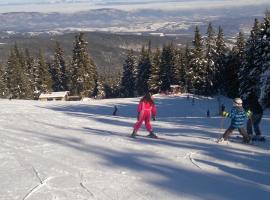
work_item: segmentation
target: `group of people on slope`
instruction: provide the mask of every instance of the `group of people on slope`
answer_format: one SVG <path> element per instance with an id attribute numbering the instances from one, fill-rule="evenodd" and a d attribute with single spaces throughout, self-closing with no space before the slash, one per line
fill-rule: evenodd
<path id="1" fill-rule="evenodd" d="M 243 103 L 242 99 L 238 98 L 235 98 L 233 102 L 233 106 L 230 113 L 225 111 L 221 114 L 225 117 L 227 117 L 231 118 L 231 123 L 229 127 L 218 141 L 219 143 L 225 141 L 227 141 L 230 135 L 232 134 L 233 130 L 238 129 L 239 133 L 243 136 L 243 141 L 244 143 L 248 143 L 252 140 L 261 141 L 265 141 L 265 138 L 261 136 L 261 132 L 259 126 L 260 123 L 263 115 L 263 110 L 261 105 L 259 104 L 258 99 L 255 94 L 250 94 L 246 100 L 243 108 Z M 244 126 L 244 122 L 247 117 L 247 124 L 247 131 Z M 253 130 L 254 128 L 255 135 L 253 138 Z"/>
<path id="2" fill-rule="evenodd" d="M 243 143 L 249 143 L 251 139 L 263 141 L 266 139 L 261 136 L 261 132 L 259 126 L 263 115 L 263 111 L 262 107 L 258 101 L 258 99 L 255 94 L 251 94 L 247 99 L 243 108 L 243 101 L 239 98 L 235 98 L 233 102 L 233 106 L 230 112 L 223 111 L 222 116 L 231 118 L 231 123 L 229 127 L 218 141 L 218 142 L 222 142 L 228 140 L 229 136 L 232 134 L 233 130 L 238 129 L 239 133 L 243 136 Z M 156 107 L 153 99 L 150 93 L 146 93 L 142 98 L 139 103 L 137 110 L 138 111 L 137 118 L 137 122 L 135 123 L 133 131 L 131 135 L 132 137 L 136 137 L 137 133 L 141 126 L 144 121 L 146 128 L 149 133 L 148 137 L 154 138 L 158 138 L 154 132 L 151 123 L 151 117 L 155 122 L 156 116 Z M 244 122 L 247 117 L 247 132 L 244 126 Z M 253 137 L 253 128 L 255 132 L 255 137 Z"/>

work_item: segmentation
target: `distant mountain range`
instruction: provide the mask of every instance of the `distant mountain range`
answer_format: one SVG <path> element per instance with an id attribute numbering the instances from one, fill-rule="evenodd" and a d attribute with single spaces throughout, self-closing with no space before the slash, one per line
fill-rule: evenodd
<path id="1" fill-rule="evenodd" d="M 49 58 L 54 54 L 53 49 L 56 41 L 60 41 L 65 50 L 67 58 L 71 58 L 75 32 L 81 31 L 86 32 L 86 39 L 89 43 L 89 49 L 100 71 L 111 73 L 120 70 L 128 49 L 132 48 L 136 51 L 140 50 L 141 46 L 147 44 L 151 39 L 153 48 L 162 47 L 162 45 L 172 42 L 179 46 L 184 46 L 187 42 L 191 42 L 194 35 L 195 26 L 199 26 L 202 34 L 205 35 L 208 23 L 212 22 L 213 26 L 217 29 L 220 24 L 224 29 L 226 39 L 234 38 L 240 30 L 248 35 L 255 18 L 262 19 L 267 6 L 268 5 L 262 4 L 256 6 L 226 7 L 211 9 L 177 9 L 173 10 L 169 9 L 141 9 L 129 10 L 109 8 L 97 9 L 91 9 L 86 11 L 74 12 L 14 12 L 0 13 L 0 64 L 5 63 L 10 52 L 9 49 L 13 47 L 15 41 L 22 48 L 29 48 L 32 54 L 36 54 L 41 47 Z M 106 0 L 107 6 L 110 2 L 114 5 L 122 2 Z M 58 0 L 51 0 L 52 5 L 62 5 L 56 4 Z M 163 2 L 160 0 L 151 0 L 157 2 Z M 100 0 L 101 5 L 106 1 Z M 94 0 L 97 4 L 99 0 Z M 60 0 L 67 2 L 68 0 Z M 129 4 L 133 2 L 129 1 Z"/>
<path id="2" fill-rule="evenodd" d="M 220 25 L 223 27 L 226 35 L 233 37 L 240 31 L 248 33 L 253 24 L 255 18 L 262 18 L 266 9 L 265 5 L 258 5 L 256 6 L 245 6 L 233 8 L 208 9 L 178 10 L 169 10 L 143 9 L 129 11 L 107 8 L 109 9 L 98 9 L 80 12 L 70 13 L 58 13 L 22 12 L 0 13 L 0 37 L 9 37 L 12 35 L 24 35 L 53 34 L 61 34 L 69 32 L 82 31 L 92 31 L 109 32 L 127 34 L 150 34 L 163 36 L 164 35 L 189 35 L 193 33 L 195 26 L 199 26 L 204 33 L 209 22 L 211 22 L 216 28 Z"/>

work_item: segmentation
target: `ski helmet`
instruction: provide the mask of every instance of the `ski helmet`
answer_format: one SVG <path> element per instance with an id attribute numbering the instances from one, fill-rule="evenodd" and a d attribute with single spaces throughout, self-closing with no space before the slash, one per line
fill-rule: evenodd
<path id="1" fill-rule="evenodd" d="M 235 98 L 233 101 L 233 106 L 242 106 L 243 101 L 242 100 L 241 98 Z"/>

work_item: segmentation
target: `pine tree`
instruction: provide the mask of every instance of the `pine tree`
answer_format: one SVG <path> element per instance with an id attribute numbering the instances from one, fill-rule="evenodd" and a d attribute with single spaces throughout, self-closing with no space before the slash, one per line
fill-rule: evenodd
<path id="1" fill-rule="evenodd" d="M 236 67 L 239 63 L 237 57 L 233 51 L 229 51 L 228 56 L 227 55 L 225 65 L 226 63 L 226 69 L 225 67 L 223 76 L 225 81 L 223 83 L 224 91 L 227 96 L 231 98 L 234 98 L 238 96 L 238 90 L 239 84 L 237 72 L 237 67 Z"/>
<path id="2" fill-rule="evenodd" d="M 112 98 L 121 97 L 121 93 L 120 93 L 122 77 L 122 73 L 118 73 L 114 74 L 110 73 L 110 75 L 106 78 L 106 82 L 104 84 L 104 89 L 106 96 L 106 98 Z"/>
<path id="3" fill-rule="evenodd" d="M 191 50 L 191 54 L 190 65 L 192 73 L 188 74 L 191 75 L 189 78 L 191 82 L 191 86 L 193 91 L 196 93 L 200 94 L 204 94 L 206 90 L 207 86 L 206 80 L 205 78 L 207 75 L 206 65 L 206 61 L 204 57 L 203 40 L 198 27 L 196 25 L 194 43 L 194 48 Z"/>
<path id="4" fill-rule="evenodd" d="M 173 58 L 172 56 L 172 61 L 171 76 L 171 80 L 172 80 L 171 84 L 176 85 L 180 85 L 181 69 L 181 63 L 182 55 L 180 50 L 176 48 L 173 44 L 170 45 L 173 47 L 171 47 Z"/>
<path id="5" fill-rule="evenodd" d="M 261 87 L 260 94 L 260 98 L 263 103 L 269 105 L 270 91 L 270 44 L 270 11 L 266 11 L 265 15 L 264 20 L 261 27 L 261 44 L 259 44 L 261 51 L 261 62 L 262 70 L 260 84 L 260 89 Z M 261 63 L 258 61 L 257 59 L 257 63 Z M 267 101 L 268 99 L 268 103 Z"/>
<path id="6" fill-rule="evenodd" d="M 98 80 L 97 83 L 97 95 L 96 95 L 98 99 L 104 99 L 106 96 L 105 89 L 104 85 L 105 85 L 103 81 L 104 79 L 105 78 L 101 76 Z"/>
<path id="7" fill-rule="evenodd" d="M 16 44 L 15 44 L 13 49 L 12 49 L 9 57 L 7 62 L 6 77 L 6 81 L 9 95 L 12 95 L 13 98 L 24 99 L 30 98 L 29 97 L 30 93 L 29 86 L 29 82 L 26 71 L 25 63 L 25 59 L 23 55 Z"/>
<path id="8" fill-rule="evenodd" d="M 190 64 L 191 62 L 191 54 L 192 56 L 191 50 L 188 44 L 187 43 L 184 50 L 183 59 L 183 63 L 182 61 L 183 67 L 184 70 L 185 68 L 185 87 L 187 91 L 188 92 L 192 92 L 193 88 L 193 78 L 194 74 L 193 74 L 194 72 Z"/>
<path id="9" fill-rule="evenodd" d="M 35 80 L 34 73 L 34 59 L 30 54 L 29 50 L 26 47 L 25 52 L 25 65 L 26 77 L 28 78 L 29 86 L 28 85 L 29 89 L 29 97 L 30 99 L 34 99 L 35 97 L 34 93 L 35 89 L 34 78 Z"/>
<path id="10" fill-rule="evenodd" d="M 50 70 L 52 77 L 53 84 L 52 85 L 53 91 L 64 91 L 68 90 L 68 79 L 67 74 L 65 61 L 64 56 L 64 52 L 62 48 L 60 46 L 59 42 L 56 42 L 55 52 L 54 55 L 54 59 L 52 65 L 50 66 Z"/>
<path id="11" fill-rule="evenodd" d="M 224 75 L 226 64 L 226 56 L 228 52 L 228 49 L 225 42 L 224 38 L 224 34 L 223 30 L 221 26 L 219 26 L 219 28 L 216 40 L 216 60 L 215 67 L 216 71 L 214 79 L 214 90 L 219 92 L 224 93 L 225 88 L 224 87 L 224 81 L 225 83 Z"/>
<path id="12" fill-rule="evenodd" d="M 90 57 L 87 51 L 87 47 L 88 43 L 83 38 L 84 35 L 85 34 L 81 33 L 75 37 L 71 67 L 71 89 L 72 93 L 76 95 L 80 95 L 86 97 L 94 96 L 97 89 L 97 73 L 96 66 L 93 61 Z"/>
<path id="13" fill-rule="evenodd" d="M 36 79 L 37 80 L 36 83 L 37 84 L 35 88 L 37 88 L 39 92 L 44 93 L 51 92 L 52 90 L 52 81 L 51 76 L 49 72 L 49 68 L 48 64 L 47 64 L 43 54 L 43 52 L 40 48 L 37 62 L 37 74 L 38 72 Z"/>
<path id="14" fill-rule="evenodd" d="M 4 70 L 2 66 L 0 64 L 0 96 L 1 98 L 6 97 L 6 85 L 5 81 Z"/>
<path id="15" fill-rule="evenodd" d="M 260 59 L 260 57 L 258 53 L 258 45 L 260 42 L 260 25 L 259 20 L 255 19 L 254 25 L 251 31 L 251 35 L 247 41 L 245 49 L 245 56 L 239 71 L 239 75 L 240 89 L 239 91 L 240 95 L 243 99 L 246 99 L 251 93 L 256 94 L 259 89 L 259 79 L 261 72 L 262 74 L 261 66 L 256 63 L 255 61 Z"/>
<path id="16" fill-rule="evenodd" d="M 187 90 L 188 77 L 187 68 L 188 64 L 187 66 L 188 60 L 188 45 L 185 50 L 183 51 L 185 52 L 178 50 L 179 59 L 178 63 L 179 61 L 179 68 L 180 66 L 179 73 L 179 80 L 178 82 L 181 87 L 182 85 L 182 88 L 186 88 Z"/>
<path id="17" fill-rule="evenodd" d="M 140 56 L 139 58 L 137 70 L 136 85 L 136 90 L 138 95 L 143 95 L 147 92 L 149 91 L 148 81 L 150 77 L 151 63 L 151 52 L 150 45 L 146 50 L 144 46 L 143 46 L 141 50 Z"/>
<path id="18" fill-rule="evenodd" d="M 214 31 L 211 23 L 209 23 L 207 31 L 206 46 L 206 58 L 205 56 L 206 62 L 206 69 L 205 84 L 206 82 L 205 90 L 204 94 L 209 94 L 213 92 L 213 86 L 216 74 L 216 68 L 217 52 L 217 48 L 215 38 L 215 33 Z"/>
<path id="19" fill-rule="evenodd" d="M 174 52 L 173 45 L 171 44 L 169 45 L 165 45 L 162 50 L 161 56 L 160 73 L 160 89 L 162 92 L 166 92 L 170 90 L 170 86 L 173 84 L 174 78 L 173 72 L 174 68 Z"/>
<path id="20" fill-rule="evenodd" d="M 236 45 L 233 49 L 229 56 L 228 55 L 226 66 L 227 66 L 225 70 L 224 76 L 226 81 L 225 82 L 225 89 L 228 96 L 232 98 L 239 96 L 239 69 L 245 57 L 245 42 L 243 33 L 240 32 L 237 38 Z"/>
<path id="21" fill-rule="evenodd" d="M 135 59 L 133 50 L 132 49 L 128 51 L 127 57 L 123 65 L 123 72 L 121 82 L 121 96 L 126 97 L 134 97 L 135 95 L 136 77 L 136 70 L 135 72 L 136 66 L 136 61 Z"/>
<path id="22" fill-rule="evenodd" d="M 151 67 L 150 77 L 148 81 L 149 89 L 150 91 L 154 93 L 158 93 L 160 90 L 160 74 L 161 56 L 161 52 L 159 48 L 158 47 L 154 53 L 154 54 Z"/>

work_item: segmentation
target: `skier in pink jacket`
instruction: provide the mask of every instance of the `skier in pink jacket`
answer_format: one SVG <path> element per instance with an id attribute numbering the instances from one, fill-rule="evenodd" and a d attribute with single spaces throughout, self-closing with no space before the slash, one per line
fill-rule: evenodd
<path id="1" fill-rule="evenodd" d="M 140 101 L 139 105 L 138 106 L 138 112 L 137 121 L 134 126 L 133 132 L 131 136 L 136 138 L 137 132 L 144 121 L 145 123 L 146 128 L 149 133 L 148 137 L 155 138 L 157 138 L 156 134 L 154 134 L 151 123 L 150 124 L 151 118 L 155 121 L 156 115 L 156 108 L 153 100 L 150 94 L 151 93 L 146 93 Z"/>

